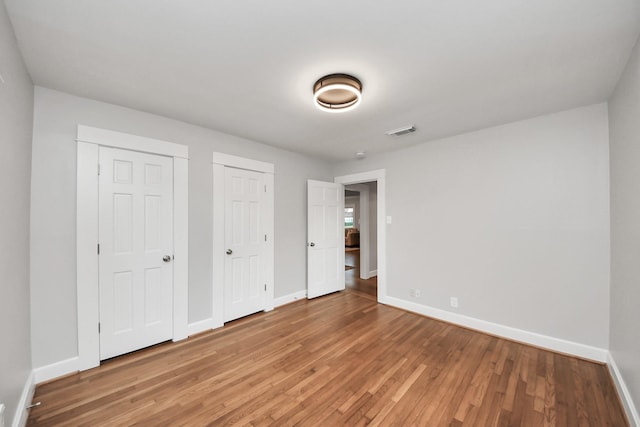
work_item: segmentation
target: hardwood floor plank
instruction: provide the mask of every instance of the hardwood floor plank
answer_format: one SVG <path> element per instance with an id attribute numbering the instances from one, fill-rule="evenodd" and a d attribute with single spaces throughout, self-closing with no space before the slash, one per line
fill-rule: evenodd
<path id="1" fill-rule="evenodd" d="M 204 425 L 397 426 L 413 425 L 422 426 L 624 426 L 628 425 L 606 366 L 516 343 L 382 305 L 359 292 L 349 290 L 309 301 L 299 301 L 274 310 L 234 321 L 221 328 L 175 343 L 166 343 L 103 362 L 100 367 L 37 386 L 34 400 L 43 403 L 31 410 L 28 426 Z"/>

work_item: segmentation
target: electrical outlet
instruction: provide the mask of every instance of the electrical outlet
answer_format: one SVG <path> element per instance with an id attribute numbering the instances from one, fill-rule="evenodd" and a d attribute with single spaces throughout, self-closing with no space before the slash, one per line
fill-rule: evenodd
<path id="1" fill-rule="evenodd" d="M 414 297 L 415 299 L 415 294 L 416 290 L 412 288 L 409 291 L 409 295 L 410 297 Z"/>
<path id="2" fill-rule="evenodd" d="M 415 290 L 415 295 L 413 295 L 417 298 L 421 297 L 421 291 L 418 289 Z"/>
<path id="3" fill-rule="evenodd" d="M 450 306 L 454 308 L 458 308 L 458 298 L 456 297 L 450 297 Z"/>

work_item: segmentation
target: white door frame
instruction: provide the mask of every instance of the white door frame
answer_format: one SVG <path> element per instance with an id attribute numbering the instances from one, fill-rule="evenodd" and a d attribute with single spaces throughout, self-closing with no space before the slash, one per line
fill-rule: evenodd
<path id="1" fill-rule="evenodd" d="M 98 330 L 99 316 L 98 233 L 98 221 L 99 217 L 98 204 L 98 177 L 99 147 L 104 146 L 173 157 L 174 177 L 174 224 L 173 304 L 173 341 L 187 338 L 188 314 L 188 147 L 184 145 L 86 126 L 78 125 L 77 132 L 77 214 L 76 223 L 77 303 L 78 369 L 83 371 L 100 365 L 99 336 Z"/>
<path id="2" fill-rule="evenodd" d="M 359 216 L 360 222 L 358 226 L 360 233 L 360 278 L 366 280 L 370 278 L 370 258 L 369 254 L 370 248 L 370 233 L 369 229 L 370 225 L 369 218 L 369 207 L 370 199 L 368 186 L 363 184 L 351 184 L 349 185 L 345 185 L 345 189 L 358 192 L 359 194 Z"/>
<path id="3" fill-rule="evenodd" d="M 378 302 L 383 303 L 388 303 L 386 275 L 386 176 L 385 168 L 371 171 L 335 177 L 333 181 L 344 185 L 359 184 L 373 181 L 377 181 L 377 270 Z"/>
<path id="4" fill-rule="evenodd" d="M 213 253 L 212 312 L 211 329 L 223 326 L 224 301 L 225 231 L 225 178 L 224 167 L 231 167 L 264 173 L 266 189 L 265 203 L 263 205 L 263 213 L 265 220 L 264 230 L 267 236 L 265 252 L 265 278 L 267 286 L 264 311 L 271 311 L 274 307 L 274 168 L 273 164 L 222 153 L 214 152 L 212 157 L 213 169 Z"/>

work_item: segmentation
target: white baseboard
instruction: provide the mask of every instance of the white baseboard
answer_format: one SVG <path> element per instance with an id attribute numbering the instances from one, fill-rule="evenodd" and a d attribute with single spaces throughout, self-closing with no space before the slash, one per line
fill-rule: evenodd
<path id="1" fill-rule="evenodd" d="M 287 295 L 281 297 L 275 298 L 274 302 L 274 306 L 277 307 L 293 302 L 300 299 L 304 299 L 308 296 L 306 290 L 305 290 Z"/>
<path id="2" fill-rule="evenodd" d="M 13 419 L 12 423 L 12 427 L 25 427 L 28 419 L 28 413 L 27 406 L 31 405 L 35 390 L 35 385 L 34 374 L 35 373 L 31 372 L 27 379 L 19 400 Z"/>
<path id="3" fill-rule="evenodd" d="M 188 324 L 188 335 L 191 336 L 201 332 L 203 332 L 223 326 L 224 325 L 217 325 L 212 318 L 208 318 L 203 320 Z"/>
<path id="4" fill-rule="evenodd" d="M 79 357 L 74 357 L 64 360 L 45 366 L 34 369 L 33 373 L 35 382 L 36 384 L 80 371 L 80 362 Z"/>
<path id="5" fill-rule="evenodd" d="M 48 365 L 34 369 L 33 372 L 36 384 L 54 379 L 62 376 L 80 371 L 80 362 L 79 357 L 75 357 L 64 360 Z M 216 325 L 213 320 L 210 318 L 204 320 L 192 323 L 188 325 L 188 336 L 211 329 L 214 329 L 223 325 Z"/>
<path id="6" fill-rule="evenodd" d="M 611 352 L 608 352 L 608 366 L 621 399 L 628 419 L 632 427 L 640 427 L 640 417 L 638 411 L 635 406 L 633 400 L 624 380 Z"/>
<path id="7" fill-rule="evenodd" d="M 360 277 L 363 280 L 367 280 L 373 277 L 377 276 L 377 270 L 372 270 L 368 272 L 368 274 L 361 272 Z"/>
<path id="8" fill-rule="evenodd" d="M 388 296 L 380 297 L 380 302 L 430 317 L 448 322 L 493 335 L 567 354 L 600 362 L 607 362 L 607 350 L 536 333 L 494 323 L 427 306 Z"/>

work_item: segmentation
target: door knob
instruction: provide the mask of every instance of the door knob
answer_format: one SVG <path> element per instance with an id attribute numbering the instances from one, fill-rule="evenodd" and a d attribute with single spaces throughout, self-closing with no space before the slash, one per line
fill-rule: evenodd
<path id="1" fill-rule="evenodd" d="M 315 245 L 315 243 L 311 242 L 309 245 L 309 246 L 314 247 Z"/>
<path id="2" fill-rule="evenodd" d="M 230 249 L 227 249 L 226 252 L 226 254 L 230 255 L 231 254 L 234 252 Z"/>
<path id="3" fill-rule="evenodd" d="M 171 257 L 170 255 L 166 255 L 163 257 L 163 261 L 165 262 L 169 262 L 171 261 Z"/>

